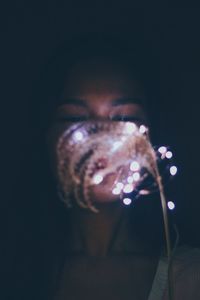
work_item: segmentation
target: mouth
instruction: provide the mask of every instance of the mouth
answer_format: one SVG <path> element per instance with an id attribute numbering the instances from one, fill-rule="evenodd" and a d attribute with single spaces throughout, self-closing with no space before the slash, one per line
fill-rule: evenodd
<path id="1" fill-rule="evenodd" d="M 101 184 L 105 187 L 105 186 L 109 186 L 110 188 L 110 190 L 112 190 L 112 186 L 113 186 L 117 178 L 117 174 L 114 172 L 107 174 L 104 178 Z"/>

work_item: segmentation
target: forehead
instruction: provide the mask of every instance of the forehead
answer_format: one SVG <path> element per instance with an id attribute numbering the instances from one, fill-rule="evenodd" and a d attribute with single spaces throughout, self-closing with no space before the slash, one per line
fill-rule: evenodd
<path id="1" fill-rule="evenodd" d="M 141 82 L 137 77 L 137 74 L 126 66 L 121 63 L 107 60 L 100 58 L 94 58 L 78 62 L 72 66 L 68 72 L 66 77 L 63 95 L 64 99 L 68 97 L 72 98 L 76 97 L 81 98 L 93 97 L 100 96 L 106 99 L 110 95 L 114 95 L 124 97 L 124 96 L 129 97 L 144 97 L 144 89 Z"/>

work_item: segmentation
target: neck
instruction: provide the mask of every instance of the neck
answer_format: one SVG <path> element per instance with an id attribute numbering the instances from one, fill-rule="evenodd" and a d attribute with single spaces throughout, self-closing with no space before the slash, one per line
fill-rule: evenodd
<path id="1" fill-rule="evenodd" d="M 131 236 L 128 234 L 130 231 L 128 227 L 130 215 L 130 209 L 123 207 L 119 201 L 114 203 L 106 204 L 99 205 L 98 210 L 99 208 L 99 213 L 94 213 L 90 211 L 79 208 L 74 208 L 70 210 L 69 214 L 69 218 L 70 240 L 70 245 L 71 251 L 77 252 L 78 251 L 84 252 L 84 254 L 91 256 L 99 256 L 104 257 L 108 255 L 116 241 L 116 237 L 119 238 L 121 228 L 125 226 L 126 238 L 126 242 L 131 239 Z"/>

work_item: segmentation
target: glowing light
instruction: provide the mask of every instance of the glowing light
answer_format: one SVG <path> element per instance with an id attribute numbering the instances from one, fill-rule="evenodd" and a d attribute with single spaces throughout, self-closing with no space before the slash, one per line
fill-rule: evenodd
<path id="1" fill-rule="evenodd" d="M 140 169 L 140 165 L 137 161 L 133 161 L 130 166 L 130 170 L 134 172 L 134 171 L 138 171 Z"/>
<path id="2" fill-rule="evenodd" d="M 174 202 L 170 201 L 167 203 L 167 205 L 170 210 L 174 210 L 175 209 L 175 205 Z"/>
<path id="3" fill-rule="evenodd" d="M 167 151 L 165 155 L 167 157 L 165 158 L 171 159 L 173 155 L 171 151 Z"/>
<path id="4" fill-rule="evenodd" d="M 78 131 L 74 133 L 74 137 L 76 141 L 81 141 L 83 138 L 83 133 L 80 131 Z"/>
<path id="5" fill-rule="evenodd" d="M 123 191 L 125 193 L 131 193 L 134 189 L 132 185 L 130 184 L 128 184 L 124 186 Z"/>
<path id="6" fill-rule="evenodd" d="M 124 186 L 124 184 L 120 182 L 119 181 L 116 185 L 116 188 L 122 190 Z"/>
<path id="7" fill-rule="evenodd" d="M 94 176 L 93 181 L 95 184 L 100 184 L 103 180 L 103 176 L 99 174 L 98 174 Z"/>
<path id="8" fill-rule="evenodd" d="M 177 167 L 175 166 L 171 166 L 170 169 L 170 173 L 172 176 L 176 175 L 177 171 Z"/>
<path id="9" fill-rule="evenodd" d="M 135 172 L 132 176 L 134 181 L 139 181 L 140 179 L 140 173 L 139 172 Z"/>
<path id="10" fill-rule="evenodd" d="M 146 126 L 142 125 L 141 125 L 139 129 L 139 132 L 142 134 L 144 134 L 147 130 Z"/>
<path id="11" fill-rule="evenodd" d="M 127 134 L 131 134 L 134 133 L 137 129 L 137 128 L 136 124 L 129 122 L 127 122 L 125 126 L 125 131 Z"/>
<path id="12" fill-rule="evenodd" d="M 132 176 L 130 176 L 127 178 L 127 182 L 130 184 L 134 182 L 134 180 Z"/>
<path id="13" fill-rule="evenodd" d="M 112 192 L 114 195 L 120 195 L 121 191 L 121 189 L 120 189 L 116 187 L 116 188 L 113 189 Z"/>
<path id="14" fill-rule="evenodd" d="M 123 202 L 125 205 L 130 205 L 132 202 L 133 201 L 129 198 L 125 198 L 124 197 Z"/>
<path id="15" fill-rule="evenodd" d="M 165 146 L 161 146 L 158 150 L 161 154 L 165 154 L 167 152 L 167 148 Z"/>
<path id="16" fill-rule="evenodd" d="M 144 189 L 140 191 L 139 194 L 142 195 L 148 195 L 149 193 L 149 191 L 148 190 L 144 190 Z"/>
<path id="17" fill-rule="evenodd" d="M 119 147 L 123 145 L 124 144 L 120 141 L 118 141 L 114 143 L 112 147 L 112 151 L 114 151 L 118 149 Z"/>

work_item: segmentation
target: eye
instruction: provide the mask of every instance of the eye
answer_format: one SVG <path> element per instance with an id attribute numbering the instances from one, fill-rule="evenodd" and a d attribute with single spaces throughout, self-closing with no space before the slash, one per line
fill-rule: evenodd
<path id="1" fill-rule="evenodd" d="M 133 122 L 139 124 L 137 123 L 141 124 L 145 122 L 142 119 L 135 116 L 127 115 L 128 116 L 124 115 L 114 115 L 116 116 L 112 116 L 111 119 L 111 120 L 116 121 Z"/>
<path id="2" fill-rule="evenodd" d="M 79 122 L 87 120 L 89 116 L 87 111 L 86 108 L 83 107 L 78 105 L 70 104 L 63 104 L 65 105 L 58 106 L 56 111 L 55 114 L 55 121 L 58 122 L 62 123 L 69 122 Z"/>

